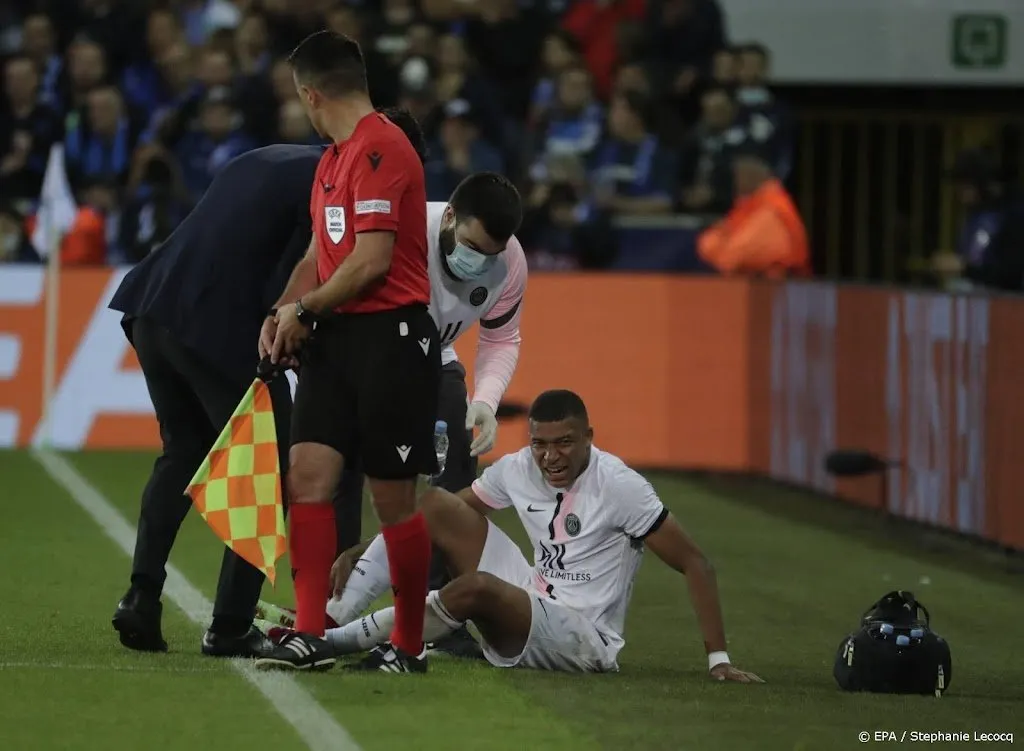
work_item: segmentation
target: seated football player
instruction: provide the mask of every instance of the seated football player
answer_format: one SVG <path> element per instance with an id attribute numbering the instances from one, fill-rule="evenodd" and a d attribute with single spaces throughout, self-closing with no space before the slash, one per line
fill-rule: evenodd
<path id="1" fill-rule="evenodd" d="M 571 391 L 548 391 L 538 397 L 529 410 L 530 446 L 497 461 L 470 487 L 456 495 L 435 487 L 423 498 L 422 506 L 433 543 L 446 555 L 454 580 L 428 595 L 425 622 L 425 641 L 435 640 L 471 621 L 480 633 L 485 657 L 494 666 L 590 672 L 617 671 L 627 608 L 645 547 L 688 579 L 689 596 L 703 636 L 712 678 L 747 683 L 764 682 L 757 676 L 733 666 L 728 655 L 716 579 L 712 565 L 662 503 L 650 483 L 616 457 L 592 445 L 593 433 L 583 401 Z M 391 585 L 385 548 L 379 535 L 364 550 L 350 549 L 337 560 L 332 575 L 339 597 L 331 615 L 342 625 L 325 636 L 339 654 L 372 650 L 364 660 L 350 668 L 418 673 L 416 661 L 398 660 L 388 640 L 394 624 L 393 607 L 359 618 L 359 614 Z M 494 509 L 515 508 L 533 545 L 534 563 L 529 564 L 517 545 L 487 517 Z"/>

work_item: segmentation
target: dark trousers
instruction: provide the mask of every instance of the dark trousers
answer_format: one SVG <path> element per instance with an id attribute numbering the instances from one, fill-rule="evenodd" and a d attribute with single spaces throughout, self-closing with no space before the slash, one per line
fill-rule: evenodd
<path id="1" fill-rule="evenodd" d="M 213 370 L 164 327 L 146 318 L 132 320 L 132 338 L 158 420 L 163 448 L 143 493 L 131 579 L 132 587 L 159 596 L 166 577 L 165 567 L 178 531 L 191 506 L 191 500 L 183 492 L 242 398 L 249 384 L 236 382 Z M 264 579 L 262 573 L 225 547 L 213 615 L 215 620 L 241 629 L 251 624 Z M 277 377 L 270 385 L 274 408 L 282 471 L 287 467 L 291 406 L 291 397 L 286 379 Z"/>
<path id="2" fill-rule="evenodd" d="M 457 361 L 443 367 L 440 389 L 438 419 L 444 420 L 448 424 L 449 447 L 445 470 L 434 484 L 452 492 L 458 492 L 471 485 L 476 478 L 477 460 L 470 456 L 471 432 L 464 429 L 467 410 L 467 390 L 464 367 Z M 339 551 L 350 548 L 359 542 L 361 533 L 362 494 L 364 479 L 356 461 L 344 471 L 339 490 L 334 500 Z M 429 585 L 430 589 L 441 589 L 450 579 L 444 557 L 435 549 L 432 561 Z"/>

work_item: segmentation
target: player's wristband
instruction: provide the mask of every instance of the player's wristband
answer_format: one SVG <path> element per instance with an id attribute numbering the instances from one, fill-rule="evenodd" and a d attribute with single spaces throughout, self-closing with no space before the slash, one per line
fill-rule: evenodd
<path id="1" fill-rule="evenodd" d="M 721 664 L 730 664 L 729 655 L 724 651 L 716 651 L 708 654 L 708 659 L 709 671 Z"/>

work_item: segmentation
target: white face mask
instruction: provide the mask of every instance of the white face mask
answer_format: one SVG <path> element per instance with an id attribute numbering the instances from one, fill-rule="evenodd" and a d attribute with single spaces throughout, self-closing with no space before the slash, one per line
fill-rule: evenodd
<path id="1" fill-rule="evenodd" d="M 472 281 L 479 278 L 488 272 L 497 260 L 496 256 L 487 255 L 456 241 L 455 230 L 456 223 L 453 214 L 446 214 L 447 225 L 442 229 L 440 237 L 440 246 L 446 265 L 453 276 L 462 281 Z M 447 252 L 450 247 L 452 252 Z"/>
<path id="2" fill-rule="evenodd" d="M 449 268 L 453 275 L 463 281 L 471 281 L 479 278 L 488 272 L 496 260 L 496 256 L 489 256 L 472 249 L 461 243 L 457 243 L 452 252 L 445 258 Z"/>

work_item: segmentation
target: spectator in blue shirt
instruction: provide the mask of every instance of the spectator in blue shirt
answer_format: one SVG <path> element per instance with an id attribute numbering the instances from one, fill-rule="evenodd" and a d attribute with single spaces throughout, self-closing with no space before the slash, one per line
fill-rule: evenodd
<path id="1" fill-rule="evenodd" d="M 183 43 L 177 43 L 168 49 L 157 62 L 162 82 L 167 95 L 167 101 L 151 115 L 140 140 L 147 144 L 157 141 L 167 144 L 174 144 L 197 114 L 203 91 L 202 87 L 193 76 L 193 65 L 191 52 Z"/>
<path id="2" fill-rule="evenodd" d="M 583 64 L 573 64 L 562 71 L 558 79 L 557 97 L 556 102 L 540 125 L 538 136 L 540 143 L 532 174 L 535 180 L 543 176 L 536 171 L 547 157 L 559 155 L 572 155 L 585 159 L 590 156 L 600 141 L 604 125 L 604 109 L 595 101 L 591 74 Z"/>
<path id="3" fill-rule="evenodd" d="M 214 88 L 207 93 L 200 112 L 199 128 L 186 133 L 178 144 L 177 153 L 185 187 L 194 201 L 198 199 L 205 191 L 217 173 L 234 157 L 253 148 L 254 144 L 250 138 L 241 128 L 241 118 L 234 104 L 230 91 L 224 88 Z"/>
<path id="4" fill-rule="evenodd" d="M 65 135 L 65 151 L 67 171 L 73 186 L 88 182 L 102 181 L 123 184 L 127 178 L 137 137 L 136 131 L 127 113 L 119 90 L 113 86 L 101 86 L 91 91 L 87 97 L 85 117 L 71 115 Z"/>
<path id="5" fill-rule="evenodd" d="M 62 102 L 60 94 L 61 77 L 64 70 L 64 62 L 56 47 L 56 38 L 51 20 L 44 14 L 40 13 L 27 16 L 22 24 L 22 43 L 23 51 L 35 64 L 40 76 L 40 82 L 38 95 L 40 102 L 49 106 L 55 111 L 60 112 L 62 108 Z"/>
<path id="6" fill-rule="evenodd" d="M 67 52 L 67 85 L 62 93 L 63 113 L 67 115 L 78 112 L 81 117 L 86 104 L 86 96 L 96 87 L 107 82 L 108 68 L 106 53 L 100 45 L 84 36 L 73 41 Z"/>
<path id="7" fill-rule="evenodd" d="M 186 50 L 183 60 L 176 45 L 169 54 L 167 65 L 174 68 L 168 75 L 176 82 L 172 85 L 179 93 L 172 107 L 163 109 L 158 115 L 158 120 L 151 124 L 149 134 L 155 134 L 164 147 L 176 152 L 181 141 L 190 131 L 201 129 L 199 121 L 203 102 L 208 92 L 216 89 L 226 91 L 234 98 L 235 94 L 236 72 L 230 54 L 222 48 L 210 47 L 201 52 L 196 65 L 196 75 L 192 75 L 193 64 Z"/>
<path id="8" fill-rule="evenodd" d="M 572 64 L 581 61 L 579 44 L 569 32 L 557 28 L 545 38 L 542 50 L 542 70 L 539 79 L 534 87 L 531 100 L 530 121 L 535 124 L 542 120 L 548 111 L 557 103 L 557 82 L 560 74 Z"/>
<path id="9" fill-rule="evenodd" d="M 672 210 L 675 187 L 675 155 L 665 147 L 653 130 L 655 115 L 652 101 L 633 90 L 614 94 L 609 111 L 609 136 L 598 148 L 592 164 L 593 180 L 595 184 L 594 200 L 599 209 L 628 214 L 664 214 Z"/>
<path id="10" fill-rule="evenodd" d="M 166 83 L 160 71 L 159 62 L 182 37 L 182 32 L 175 15 L 170 10 L 155 9 L 150 12 L 147 21 L 147 54 L 145 58 L 129 65 L 123 76 L 122 89 L 129 105 L 135 107 L 147 121 L 158 108 L 168 105 L 174 95 L 167 90 Z"/>
<path id="11" fill-rule="evenodd" d="M 440 148 L 431 149 L 434 156 L 425 166 L 428 200 L 444 201 L 467 176 L 473 173 L 484 171 L 503 172 L 504 165 L 499 151 L 482 137 L 475 113 L 467 101 L 459 99 L 448 102 L 444 107 L 444 118 L 440 127 Z"/>

